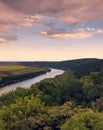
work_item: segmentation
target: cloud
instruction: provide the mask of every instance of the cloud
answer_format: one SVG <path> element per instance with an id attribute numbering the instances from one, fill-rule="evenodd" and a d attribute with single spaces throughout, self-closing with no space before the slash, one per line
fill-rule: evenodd
<path id="1" fill-rule="evenodd" d="M 0 43 L 8 43 L 9 42 L 18 40 L 16 36 L 12 35 L 8 35 L 10 34 L 6 35 L 0 35 Z"/>
<path id="2" fill-rule="evenodd" d="M 99 29 L 95 32 L 98 34 L 103 34 L 103 30 L 101 29 Z"/>
<path id="3" fill-rule="evenodd" d="M 95 31 L 95 28 L 93 28 L 87 27 L 87 30 L 90 31 Z"/>
<path id="4" fill-rule="evenodd" d="M 28 0 L 1 0 L 1 1 L 12 9 L 18 12 L 21 12 L 27 15 L 37 15 L 37 14 L 45 16 L 57 18 L 61 20 L 66 23 L 73 25 L 75 24 L 88 23 L 92 22 L 103 21 L 103 1 L 101 0 L 81 0 L 71 0 L 73 1 L 67 0 Z"/>
<path id="5" fill-rule="evenodd" d="M 79 29 L 79 27 L 77 28 L 77 25 L 99 22 L 103 22 L 103 1 L 101 0 L 71 0 L 73 1 L 67 0 L 0 0 L 0 34 L 4 34 L 9 32 L 10 30 L 22 28 L 27 28 L 31 27 L 37 30 L 37 33 L 39 29 L 39 35 L 46 36 L 50 38 L 54 38 L 71 39 L 69 38 L 76 39 L 74 38 L 80 39 L 87 38 L 93 36 L 97 34 L 102 34 L 102 30 L 101 29 L 95 30 L 95 28 L 92 28 L 88 27 L 84 29 Z M 0 42 L 5 42 L 5 39 L 4 41 L 2 37 Z M 71 29 L 71 28 L 76 26 L 77 29 Z"/>
<path id="6" fill-rule="evenodd" d="M 23 27 L 26 27 L 33 26 L 33 24 L 37 22 L 40 18 L 38 15 L 33 16 L 29 15 L 27 15 L 23 14 L 18 11 L 16 11 L 11 8 L 7 5 L 2 2 L 0 2 L 0 33 L 3 33 L 8 31 L 12 29 Z"/>
<path id="7" fill-rule="evenodd" d="M 71 32 L 64 32 L 58 33 L 54 33 L 54 31 L 52 32 L 53 31 L 49 32 L 39 32 L 39 35 L 42 35 L 46 37 L 57 39 L 83 39 L 91 37 L 94 35 L 99 34 L 103 34 L 103 30 L 99 29 L 100 30 L 96 30 L 92 28 L 90 29 L 91 28 L 87 28 L 85 29 L 81 28 L 76 30 L 75 30 Z"/>

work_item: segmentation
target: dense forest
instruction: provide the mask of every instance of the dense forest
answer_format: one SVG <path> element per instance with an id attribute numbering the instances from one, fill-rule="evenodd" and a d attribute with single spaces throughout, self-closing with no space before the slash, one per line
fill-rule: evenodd
<path id="1" fill-rule="evenodd" d="M 94 61 L 88 61 L 88 63 L 83 66 L 81 67 L 80 76 L 77 76 L 77 72 L 79 73 L 79 64 L 77 65 L 78 71 L 76 71 L 75 72 L 71 69 L 66 69 L 66 71 L 61 75 L 54 78 L 47 79 L 43 80 L 40 82 L 33 85 L 29 88 L 25 89 L 26 88 L 18 88 L 14 91 L 12 91 L 6 94 L 3 94 L 0 98 L 0 130 L 103 130 L 103 66 L 101 62 L 102 61 L 98 61 L 98 64 L 94 64 L 94 68 L 100 68 L 96 70 L 92 70 L 93 64 L 93 63 L 97 63 L 97 59 L 96 61 L 92 60 Z M 88 70 L 88 73 L 84 74 L 83 72 L 85 72 Z M 87 69 L 91 68 L 90 70 Z M 83 61 L 82 64 L 83 65 Z"/>

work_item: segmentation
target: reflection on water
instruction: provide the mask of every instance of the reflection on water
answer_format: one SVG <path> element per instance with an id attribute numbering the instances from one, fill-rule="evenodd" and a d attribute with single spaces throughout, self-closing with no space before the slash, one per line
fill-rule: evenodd
<path id="1" fill-rule="evenodd" d="M 8 85 L 2 88 L 0 88 L 0 95 L 4 93 L 8 92 L 12 90 L 14 90 L 18 87 L 23 87 L 27 88 L 31 86 L 31 85 L 41 81 L 42 80 L 46 78 L 53 78 L 57 75 L 59 75 L 63 73 L 64 71 L 63 70 L 55 69 L 51 69 L 51 72 L 47 72 L 47 73 L 33 78 L 31 79 L 30 79 L 20 82 L 14 84 Z"/>

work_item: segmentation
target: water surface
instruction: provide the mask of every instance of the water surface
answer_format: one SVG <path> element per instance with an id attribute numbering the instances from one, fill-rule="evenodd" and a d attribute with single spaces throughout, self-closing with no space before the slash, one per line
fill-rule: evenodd
<path id="1" fill-rule="evenodd" d="M 14 84 L 8 85 L 2 88 L 0 88 L 0 95 L 3 95 L 1 94 L 6 93 L 12 90 L 14 90 L 18 87 L 29 88 L 31 85 L 41 81 L 42 80 L 46 78 L 53 78 L 58 75 L 62 74 L 64 71 L 59 69 L 52 69 L 51 67 L 51 72 L 47 72 L 47 73 L 33 78 L 19 82 Z"/>

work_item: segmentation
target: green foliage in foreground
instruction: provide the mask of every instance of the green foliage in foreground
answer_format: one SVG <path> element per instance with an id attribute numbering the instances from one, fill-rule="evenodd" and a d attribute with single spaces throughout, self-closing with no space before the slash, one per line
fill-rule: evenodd
<path id="1" fill-rule="evenodd" d="M 92 111 L 88 111 L 90 112 L 84 112 L 77 114 L 76 114 L 70 119 L 66 120 L 66 122 L 61 126 L 61 130 L 103 130 L 103 113 L 95 113 Z"/>
<path id="2" fill-rule="evenodd" d="M 55 77 L 54 79 L 46 79 L 42 81 L 41 82 L 31 86 L 30 89 L 21 88 L 17 88 L 16 90 L 3 95 L 0 98 L 0 130 L 103 130 L 103 71 L 98 72 L 94 72 L 87 76 L 85 76 L 80 79 L 76 79 L 73 75 L 71 71 L 66 71 L 63 75 Z"/>
<path id="3" fill-rule="evenodd" d="M 24 99 L 20 99 L 15 102 L 16 103 L 9 105 L 11 106 L 2 106 L 2 109 L 0 111 L 1 114 L 0 114 L 2 122 L 3 124 L 4 122 L 4 128 L 7 130 L 32 130 L 43 129 L 43 130 L 47 128 L 50 129 L 48 128 L 56 129 L 57 126 L 58 128 L 61 123 L 62 125 L 63 120 L 69 118 L 73 115 L 73 111 L 71 110 L 72 108 L 72 104 L 70 103 L 65 104 L 61 106 L 50 107 L 44 106 L 44 105 L 39 99 L 34 97 L 35 96 L 31 96 L 29 97 L 25 97 Z M 1 125 L 2 127 L 2 124 Z"/>

